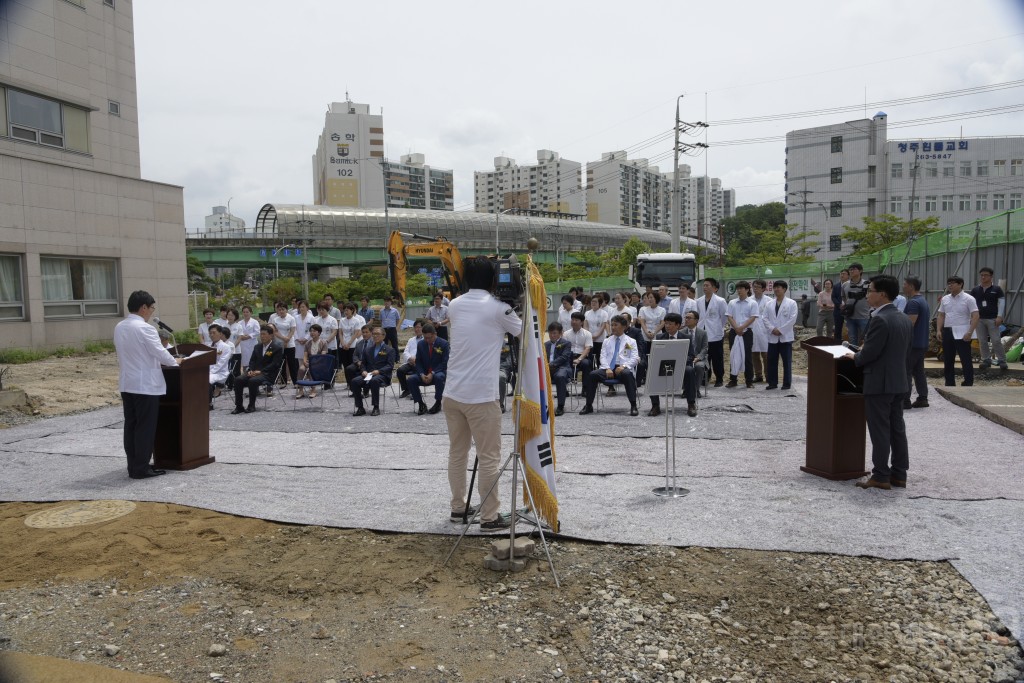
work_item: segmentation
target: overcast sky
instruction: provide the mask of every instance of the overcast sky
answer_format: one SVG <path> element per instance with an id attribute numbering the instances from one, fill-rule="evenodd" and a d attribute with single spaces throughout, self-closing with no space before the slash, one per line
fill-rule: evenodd
<path id="1" fill-rule="evenodd" d="M 185 186 L 185 225 L 194 231 L 214 205 L 226 204 L 250 226 L 264 203 L 313 203 L 311 160 L 329 102 L 350 99 L 383 111 L 387 158 L 411 152 L 424 153 L 428 165 L 455 170 L 455 209 L 472 210 L 474 170 L 491 170 L 494 156 L 509 155 L 521 163 L 536 163 L 536 149 L 550 149 L 583 164 L 604 152 L 628 148 L 631 157 L 655 158 L 662 171 L 672 170 L 671 139 L 638 145 L 672 129 L 676 96 L 681 94 L 683 121 L 715 121 L 857 105 L 857 111 L 739 125 L 711 125 L 707 155 L 685 160 L 699 176 L 706 169 L 736 191 L 738 205 L 783 199 L 784 141 L 716 146 L 722 142 L 783 135 L 790 130 L 862 118 L 882 109 L 889 115 L 889 138 L 1024 135 L 1024 113 L 963 117 L 944 123 L 896 128 L 904 121 L 1024 103 L 1024 87 L 910 105 L 877 106 L 883 101 L 1024 79 L 1024 3 L 1019 0 L 931 1 L 888 0 L 752 2 L 514 2 L 350 2 L 291 0 L 135 0 L 134 11 L 143 177 Z"/>

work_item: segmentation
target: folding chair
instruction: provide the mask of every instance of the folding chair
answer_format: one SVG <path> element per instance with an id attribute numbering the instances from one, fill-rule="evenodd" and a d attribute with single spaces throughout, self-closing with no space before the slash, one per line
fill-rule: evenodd
<path id="1" fill-rule="evenodd" d="M 260 395 L 263 399 L 263 409 L 267 411 L 270 398 L 275 397 L 281 400 L 282 408 L 286 405 L 284 397 L 284 389 L 288 388 L 276 386 L 283 376 L 284 368 L 283 362 L 273 384 L 262 384 L 259 389 Z"/>
<path id="2" fill-rule="evenodd" d="M 597 398 L 598 406 L 603 409 L 604 403 L 604 398 L 600 389 L 601 386 L 610 387 L 621 385 L 622 383 L 618 378 L 605 378 L 600 381 L 595 393 Z M 636 385 L 636 396 L 638 404 L 641 396 L 641 387 Z M 634 382 L 636 379 L 636 366 L 630 371 L 634 377 Z"/>
<path id="3" fill-rule="evenodd" d="M 337 373 L 337 358 L 332 354 L 318 354 L 310 357 L 305 379 L 299 379 L 296 385 L 304 389 L 320 389 L 320 410 L 323 410 L 324 395 L 329 391 L 335 398 L 339 408 L 341 408 L 340 400 L 337 395 L 336 389 L 334 385 Z M 308 399 L 312 408 L 313 398 L 305 395 L 293 402 L 293 412 L 297 407 L 298 403 L 304 398 Z"/>

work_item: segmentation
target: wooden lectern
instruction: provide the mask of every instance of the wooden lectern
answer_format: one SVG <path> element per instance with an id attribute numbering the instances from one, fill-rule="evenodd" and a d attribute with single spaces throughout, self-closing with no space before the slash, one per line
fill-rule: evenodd
<path id="1" fill-rule="evenodd" d="M 832 480 L 846 480 L 859 478 L 869 474 L 865 469 L 865 418 L 863 392 L 863 375 L 852 359 L 837 358 L 832 354 L 816 347 L 837 345 L 832 337 L 815 337 L 800 343 L 808 355 L 808 373 L 806 447 L 805 464 L 800 470 Z"/>
<path id="2" fill-rule="evenodd" d="M 176 347 L 178 355 L 186 357 L 179 366 L 162 368 L 167 388 L 166 394 L 160 398 L 153 466 L 161 469 L 188 470 L 216 461 L 209 453 L 209 367 L 214 364 L 216 357 L 215 350 L 201 344 L 181 344 Z M 193 358 L 187 358 L 195 351 L 207 352 Z"/>

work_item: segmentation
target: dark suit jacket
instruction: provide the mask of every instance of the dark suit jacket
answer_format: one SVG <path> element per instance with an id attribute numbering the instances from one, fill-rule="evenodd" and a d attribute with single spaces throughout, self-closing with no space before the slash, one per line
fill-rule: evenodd
<path id="1" fill-rule="evenodd" d="M 909 383 L 907 370 L 912 338 L 912 326 L 907 316 L 902 313 L 893 305 L 887 305 L 877 310 L 870 320 L 861 350 L 855 354 L 855 364 L 863 369 L 864 394 L 903 394 L 909 389 Z"/>
<path id="2" fill-rule="evenodd" d="M 428 374 L 427 363 L 428 352 L 430 356 L 430 365 L 431 371 L 446 373 L 447 364 L 450 353 L 450 347 L 447 341 L 437 336 L 433 345 L 432 353 L 429 352 L 430 347 L 425 340 L 420 340 L 417 345 L 415 361 L 416 374 L 420 375 L 424 375 Z"/>
<path id="3" fill-rule="evenodd" d="M 362 363 L 364 347 L 368 344 L 372 344 L 372 339 L 368 340 L 360 338 L 353 346 L 353 363 L 361 367 Z"/>
<path id="4" fill-rule="evenodd" d="M 396 350 L 386 344 L 382 344 L 379 352 L 373 353 L 376 347 L 372 341 L 365 345 L 362 354 L 362 370 L 368 372 L 378 371 L 381 377 L 390 382 L 397 355 Z"/>
<path id="5" fill-rule="evenodd" d="M 544 346 L 545 350 L 545 356 L 549 361 L 549 368 L 552 373 L 561 368 L 570 368 L 572 364 L 572 344 L 563 338 L 561 338 L 556 342 L 546 341 Z M 554 360 L 551 362 L 551 347 L 554 342 L 555 346 Z"/>
<path id="6" fill-rule="evenodd" d="M 259 343 L 254 347 L 252 355 L 248 365 L 249 371 L 259 371 L 272 382 L 277 379 L 283 360 L 283 347 L 279 341 L 273 340 L 269 346 L 265 349 L 263 344 Z"/>
<path id="7" fill-rule="evenodd" d="M 686 328 L 682 328 L 675 333 L 675 335 L 669 335 L 669 333 L 664 331 L 658 334 L 655 338 L 656 340 L 685 339 L 690 339 L 690 343 L 688 349 L 688 365 L 694 365 L 696 353 L 693 337 Z"/>
<path id="8" fill-rule="evenodd" d="M 699 327 L 691 330 L 685 327 L 681 330 L 685 332 L 689 331 L 691 335 L 691 348 L 694 353 L 694 364 L 706 365 L 708 348 L 708 341 L 707 332 Z"/>
<path id="9" fill-rule="evenodd" d="M 641 363 L 646 363 L 646 356 L 649 350 L 647 341 L 643 334 L 642 330 L 638 327 L 629 326 L 625 331 L 626 335 L 634 339 L 637 343 L 639 353 L 641 357 Z"/>

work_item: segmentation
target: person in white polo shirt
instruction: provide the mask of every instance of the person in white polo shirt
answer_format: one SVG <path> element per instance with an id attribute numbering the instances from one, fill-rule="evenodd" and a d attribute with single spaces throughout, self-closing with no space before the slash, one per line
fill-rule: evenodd
<path id="1" fill-rule="evenodd" d="M 955 386 L 955 357 L 959 355 L 964 377 L 962 386 L 973 386 L 974 371 L 971 352 L 971 340 L 980 319 L 980 315 L 976 299 L 970 294 L 963 291 L 964 279 L 954 275 L 946 279 L 949 293 L 941 299 L 936 322 L 937 334 L 942 343 L 945 381 L 945 386 Z"/>
<path id="2" fill-rule="evenodd" d="M 497 486 L 501 456 L 501 418 L 497 382 L 502 342 L 506 333 L 519 337 L 523 324 L 511 307 L 495 298 L 491 293 L 494 285 L 494 265 L 485 256 L 465 260 L 464 275 L 468 291 L 451 302 L 449 312 L 451 340 L 443 405 L 449 436 L 448 478 L 451 492 L 450 520 L 460 522 L 467 507 L 466 475 L 470 446 L 475 443 L 478 460 L 481 532 L 508 529 L 509 523 L 499 512 L 500 502 Z"/>
<path id="3" fill-rule="evenodd" d="M 746 387 L 753 388 L 754 371 L 752 358 L 753 352 L 754 332 L 752 328 L 756 325 L 760 316 L 760 310 L 755 300 L 749 296 L 750 284 L 746 281 L 741 281 L 736 284 L 737 298 L 729 302 L 727 308 L 727 317 L 730 325 L 729 338 L 731 349 L 736 345 L 736 338 L 740 337 L 743 348 L 743 369 Z M 730 378 L 727 388 L 733 388 L 738 386 L 738 374 L 735 368 L 731 368 Z"/>

